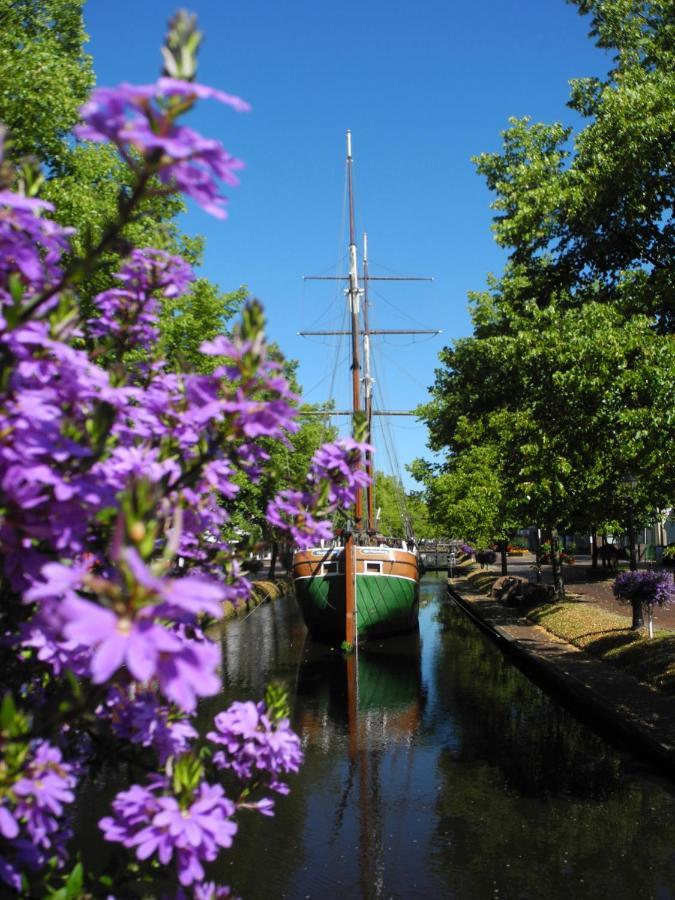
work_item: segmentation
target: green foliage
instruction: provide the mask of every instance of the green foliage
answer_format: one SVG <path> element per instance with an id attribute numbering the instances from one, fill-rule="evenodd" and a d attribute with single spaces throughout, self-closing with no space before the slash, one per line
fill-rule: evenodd
<path id="1" fill-rule="evenodd" d="M 248 296 L 246 288 L 242 287 L 232 293 L 223 293 L 216 285 L 204 278 L 199 278 L 194 283 L 191 291 L 186 295 L 164 301 L 160 317 L 161 351 L 165 358 L 179 370 L 209 374 L 219 363 L 216 357 L 202 355 L 199 348 L 203 341 L 210 340 L 226 331 L 229 322 L 243 308 Z"/>
<path id="2" fill-rule="evenodd" d="M 419 492 L 406 492 L 400 479 L 392 475 L 377 471 L 374 477 L 374 501 L 375 515 L 379 515 L 377 522 L 377 528 L 382 534 L 393 537 L 406 538 L 410 532 L 418 539 L 434 537 L 434 529 L 429 519 L 425 497 Z"/>
<path id="3" fill-rule="evenodd" d="M 284 685 L 279 682 L 270 682 L 267 686 L 265 694 L 265 701 L 268 717 L 273 725 L 282 720 L 290 717 L 290 709 L 288 693 Z"/>
<path id="4" fill-rule="evenodd" d="M 82 18 L 83 0 L 0 0 L 0 119 L 12 133 L 11 156 L 16 159 L 26 155 L 36 155 L 51 173 L 60 171 L 68 156 L 67 134 L 78 120 L 78 110 L 94 84 L 91 59 L 82 49 L 86 39 Z"/>
<path id="5" fill-rule="evenodd" d="M 432 515 L 471 537 L 511 521 L 594 530 L 612 518 L 625 525 L 629 516 L 646 523 L 655 509 L 674 505 L 675 476 L 666 451 L 675 438 L 675 359 L 672 335 L 675 307 L 672 141 L 675 125 L 672 3 L 625 0 L 576 0 L 581 12 L 592 15 L 592 32 L 601 46 L 616 49 L 615 66 L 604 81 L 585 79 L 572 82 L 570 106 L 588 119 L 576 136 L 567 126 L 511 119 L 500 152 L 480 155 L 475 163 L 495 196 L 494 238 L 510 252 L 501 277 L 489 276 L 487 291 L 471 295 L 474 333 L 443 350 L 431 401 L 420 411 L 430 427 L 431 447 L 449 454 L 436 479 L 427 479 Z M 637 483 L 628 491 L 623 480 L 629 471 Z M 498 516 L 499 497 L 509 499 Z"/>

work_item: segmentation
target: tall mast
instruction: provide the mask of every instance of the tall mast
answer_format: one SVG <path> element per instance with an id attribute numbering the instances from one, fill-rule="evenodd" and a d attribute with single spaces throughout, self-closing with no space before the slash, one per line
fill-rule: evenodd
<path id="1" fill-rule="evenodd" d="M 364 371 L 363 383 L 364 387 L 364 398 L 367 428 L 366 435 L 366 441 L 372 445 L 372 392 L 373 380 L 371 375 L 370 356 L 370 343 L 368 291 L 368 253 L 367 234 L 364 232 L 363 245 L 363 345 Z M 369 531 L 375 529 L 374 514 L 374 482 L 373 459 L 372 451 L 368 451 L 366 458 L 366 469 L 370 482 L 367 488 L 366 517 L 366 526 Z"/>
<path id="2" fill-rule="evenodd" d="M 355 234 L 353 193 L 351 131 L 347 130 L 347 159 L 349 214 L 349 279 L 347 292 L 349 300 L 351 318 L 352 370 L 352 412 L 355 413 L 361 410 L 360 393 L 359 320 L 360 293 L 358 280 L 357 253 Z M 363 502 L 360 489 L 357 494 L 354 514 L 355 518 L 355 529 L 360 530 L 362 524 L 363 510 Z"/>
<path id="3" fill-rule="evenodd" d="M 347 161 L 349 212 L 349 277 L 347 293 L 349 301 L 351 320 L 352 366 L 352 414 L 357 413 L 360 409 L 359 321 L 359 292 L 354 220 L 351 133 L 348 129 L 347 134 Z M 361 489 L 358 489 L 356 497 L 353 526 L 346 535 L 344 554 L 345 614 L 345 642 L 355 648 L 358 648 L 358 635 L 356 579 L 355 533 L 361 530 L 363 510 Z"/>

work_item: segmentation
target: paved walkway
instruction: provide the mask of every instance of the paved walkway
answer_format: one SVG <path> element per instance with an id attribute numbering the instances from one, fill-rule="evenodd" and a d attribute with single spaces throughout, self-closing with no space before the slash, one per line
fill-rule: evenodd
<path id="1" fill-rule="evenodd" d="M 591 556 L 577 556 L 574 566 L 563 566 L 563 575 L 566 588 L 595 604 L 616 614 L 631 618 L 631 605 L 618 602 L 612 593 L 612 586 L 616 573 L 600 568 L 593 570 L 591 566 Z M 535 580 L 535 575 L 532 566 L 534 562 L 534 555 L 529 553 L 519 557 L 508 557 L 508 573 Z M 654 615 L 654 620 L 656 628 L 675 629 L 675 607 L 665 608 L 656 607 Z M 542 575 L 545 583 L 552 584 L 552 572 L 550 564 L 542 567 Z M 502 572 L 498 563 L 490 567 L 490 571 L 495 571 L 495 578 Z M 625 565 L 620 570 L 625 570 Z"/>
<path id="2" fill-rule="evenodd" d="M 519 616 L 516 610 L 508 608 L 481 594 L 462 578 L 449 580 L 450 590 L 467 610 L 477 616 L 499 639 L 506 642 L 511 651 L 540 670 L 542 674 L 554 681 L 557 687 L 630 743 L 671 769 L 675 762 L 675 700 L 638 681 L 630 675 L 587 654 Z"/>

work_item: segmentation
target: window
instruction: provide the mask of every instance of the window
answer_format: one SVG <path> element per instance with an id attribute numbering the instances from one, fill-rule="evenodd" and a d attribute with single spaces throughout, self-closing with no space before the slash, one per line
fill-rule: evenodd
<path id="1" fill-rule="evenodd" d="M 375 573 L 381 574 L 382 566 L 381 562 L 366 562 L 366 572 Z"/>

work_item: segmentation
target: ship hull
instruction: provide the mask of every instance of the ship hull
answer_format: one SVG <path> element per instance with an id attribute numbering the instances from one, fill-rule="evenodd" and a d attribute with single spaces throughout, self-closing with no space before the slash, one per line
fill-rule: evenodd
<path id="1" fill-rule="evenodd" d="M 357 638 L 362 640 L 409 632 L 417 626 L 419 601 L 419 574 L 416 556 L 409 551 L 396 548 L 357 547 L 355 551 L 356 611 Z M 293 564 L 296 595 L 305 623 L 311 635 L 318 640 L 340 645 L 345 639 L 346 621 L 344 562 L 344 548 L 318 548 L 296 553 Z"/>

